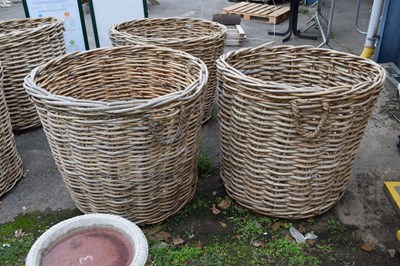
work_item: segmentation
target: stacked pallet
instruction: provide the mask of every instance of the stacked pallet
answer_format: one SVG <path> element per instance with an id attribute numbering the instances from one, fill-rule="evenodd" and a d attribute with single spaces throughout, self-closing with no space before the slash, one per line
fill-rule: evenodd
<path id="1" fill-rule="evenodd" d="M 284 20 L 288 17 L 290 12 L 290 8 L 286 7 L 271 5 L 267 5 L 245 2 L 241 2 L 231 6 L 222 9 L 221 14 L 236 14 L 241 15 L 244 20 L 251 21 L 255 21 L 264 22 L 272 24 L 277 24 Z"/>
<path id="2" fill-rule="evenodd" d="M 226 25 L 227 29 L 227 35 L 226 46 L 242 46 L 245 41 L 246 41 L 246 37 L 245 33 L 243 29 L 240 25 Z"/>

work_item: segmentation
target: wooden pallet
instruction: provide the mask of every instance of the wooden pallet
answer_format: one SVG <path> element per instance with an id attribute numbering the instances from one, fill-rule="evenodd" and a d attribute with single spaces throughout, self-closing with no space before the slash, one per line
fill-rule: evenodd
<path id="1" fill-rule="evenodd" d="M 277 24 L 284 20 L 289 16 L 290 8 L 286 7 L 270 5 L 257 4 L 255 3 L 241 2 L 236 4 L 222 9 L 221 14 L 238 14 L 242 16 L 244 20 L 251 21 L 257 21 L 264 22 L 272 24 Z"/>
<path id="2" fill-rule="evenodd" d="M 245 33 L 243 29 L 240 25 L 226 25 L 227 29 L 227 35 L 226 46 L 242 46 L 246 39 L 246 37 Z"/>

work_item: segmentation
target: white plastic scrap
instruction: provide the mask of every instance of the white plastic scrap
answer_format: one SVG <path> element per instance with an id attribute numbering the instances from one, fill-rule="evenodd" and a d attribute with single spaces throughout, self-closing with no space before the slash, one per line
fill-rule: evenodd
<path id="1" fill-rule="evenodd" d="M 317 239 L 317 235 L 311 232 L 312 233 L 307 233 L 305 236 L 298 231 L 297 229 L 292 226 L 290 229 L 291 236 L 295 239 L 297 243 L 304 243 L 309 239 Z"/>

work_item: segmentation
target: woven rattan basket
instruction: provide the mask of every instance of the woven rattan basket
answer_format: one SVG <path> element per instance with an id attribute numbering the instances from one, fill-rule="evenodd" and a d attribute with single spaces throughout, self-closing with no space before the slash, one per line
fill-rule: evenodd
<path id="1" fill-rule="evenodd" d="M 22 176 L 23 172 L 22 167 L 22 163 L 21 159 L 18 154 L 15 144 L 14 137 L 12 130 L 8 109 L 6 104 L 2 87 L 3 75 L 3 69 L 0 63 L 0 197 L 5 193 L 11 189 Z"/>
<path id="2" fill-rule="evenodd" d="M 311 217 L 325 212 L 341 198 L 346 189 L 355 155 L 374 104 L 382 87 L 385 76 L 384 70 L 374 62 L 360 57 L 325 49 L 319 49 L 307 46 L 279 46 L 273 47 L 262 46 L 254 48 L 247 48 L 225 54 L 217 61 L 219 82 L 218 97 L 221 138 L 221 175 L 228 194 L 240 204 L 252 210 L 266 215 L 294 219 Z"/>
<path id="3" fill-rule="evenodd" d="M 227 34 L 227 30 L 225 26 L 218 23 L 200 19 L 171 17 L 173 18 L 150 18 L 134 20 L 120 23 L 112 26 L 109 33 L 113 46 L 143 44 L 150 44 L 185 51 L 202 60 L 207 66 L 209 73 L 209 77 L 205 97 L 204 122 L 211 118 L 214 97 L 217 83 L 216 74 L 216 61 L 223 52 Z"/>
<path id="4" fill-rule="evenodd" d="M 63 35 L 64 30 L 62 21 L 54 18 L 40 18 L 36 19 L 19 19 L 0 22 L 0 61 L 2 61 L 4 69 L 4 93 L 10 114 L 13 130 L 22 130 L 39 126 L 40 122 L 34 106 L 23 87 L 24 78 L 29 74 L 32 69 L 46 62 L 52 58 L 59 56 L 65 53 L 65 47 Z"/>
<path id="5" fill-rule="evenodd" d="M 193 197 L 197 181 L 197 163 L 199 152 L 199 138 L 202 121 L 203 101 L 207 76 L 207 69 L 203 62 L 189 54 L 164 48 L 127 46 L 108 49 L 98 49 L 87 52 L 75 53 L 56 59 L 34 70 L 25 82 L 25 87 L 35 103 L 56 162 L 73 199 L 80 210 L 87 214 L 91 212 L 116 214 L 140 224 L 158 223 L 177 212 Z"/>

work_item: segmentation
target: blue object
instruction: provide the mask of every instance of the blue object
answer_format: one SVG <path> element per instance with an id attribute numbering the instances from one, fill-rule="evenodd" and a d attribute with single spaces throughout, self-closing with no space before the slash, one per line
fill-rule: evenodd
<path id="1" fill-rule="evenodd" d="M 318 1 L 316 0 L 304 0 L 304 4 L 309 5 L 311 5 L 315 3 L 316 2 Z"/>
<path id="2" fill-rule="evenodd" d="M 380 27 L 378 34 L 380 38 L 377 45 L 375 54 L 374 59 L 379 63 L 383 63 L 392 62 L 399 66 L 400 64 L 400 16 L 399 12 L 400 8 L 400 1 L 396 0 L 386 0 L 384 5 L 383 14 Z"/>

